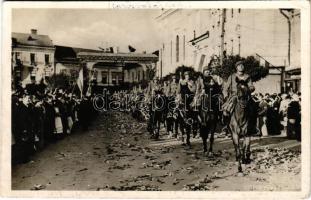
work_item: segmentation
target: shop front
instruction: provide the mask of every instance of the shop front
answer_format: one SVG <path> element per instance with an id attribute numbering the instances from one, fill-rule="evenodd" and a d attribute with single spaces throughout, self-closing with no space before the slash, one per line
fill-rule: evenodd
<path id="1" fill-rule="evenodd" d="M 289 93 L 290 92 L 295 92 L 293 93 L 301 92 L 301 69 L 299 68 L 295 69 L 286 70 L 285 83 L 285 92 Z"/>

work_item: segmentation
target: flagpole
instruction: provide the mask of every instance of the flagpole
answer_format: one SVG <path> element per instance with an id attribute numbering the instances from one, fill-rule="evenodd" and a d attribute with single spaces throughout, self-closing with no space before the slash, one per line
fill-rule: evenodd
<path id="1" fill-rule="evenodd" d="M 90 81 L 89 79 L 87 94 L 90 88 L 90 84 L 94 76 L 95 72 L 94 68 L 93 70 L 92 68 L 92 75 Z"/>

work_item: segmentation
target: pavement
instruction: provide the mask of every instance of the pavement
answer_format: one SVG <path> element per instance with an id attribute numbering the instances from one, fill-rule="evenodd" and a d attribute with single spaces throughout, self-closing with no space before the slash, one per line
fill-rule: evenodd
<path id="1" fill-rule="evenodd" d="M 189 149 L 181 145 L 181 141 L 174 139 L 168 139 L 165 131 L 161 129 L 161 136 L 159 141 L 152 140 L 146 129 L 146 123 L 138 122 L 129 115 L 121 112 L 106 112 L 100 114 L 87 131 L 78 131 L 55 143 L 50 144 L 43 150 L 35 154 L 28 163 L 12 166 L 12 190 L 83 190 L 94 191 L 109 190 L 164 191 L 198 190 L 211 191 L 299 191 L 301 187 L 301 146 L 299 142 L 278 136 L 261 138 L 257 137 L 253 138 L 251 147 L 252 155 L 252 162 L 248 165 L 243 165 L 244 173 L 238 175 L 232 140 L 223 134 L 216 134 L 214 149 L 214 156 L 210 157 L 204 156 L 202 143 L 200 138 L 191 138 L 193 148 Z"/>

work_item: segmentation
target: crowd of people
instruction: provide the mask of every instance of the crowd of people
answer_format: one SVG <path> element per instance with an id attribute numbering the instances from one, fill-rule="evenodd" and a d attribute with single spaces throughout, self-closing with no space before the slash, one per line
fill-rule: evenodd
<path id="1" fill-rule="evenodd" d="M 16 86 L 12 92 L 12 162 L 15 163 L 28 162 L 31 155 L 37 151 L 42 149 L 49 144 L 57 141 L 74 132 L 78 126 L 86 130 L 93 118 L 96 117 L 97 112 L 93 107 L 91 96 L 81 98 L 69 91 L 59 88 L 50 89 L 42 82 L 36 84 L 34 79 L 31 83 L 26 85 L 26 87 Z"/>
<path id="2" fill-rule="evenodd" d="M 257 114 L 256 119 L 256 135 L 260 136 L 277 135 L 282 135 L 300 140 L 301 134 L 301 92 L 276 93 L 270 94 L 268 93 L 264 94 L 254 91 L 252 94 L 252 98 L 255 104 Z M 193 94 L 193 98 L 189 101 L 191 105 L 196 100 L 196 96 L 198 93 L 199 84 L 201 77 L 194 79 L 189 73 L 185 73 L 185 76 L 178 80 L 176 75 L 172 75 L 170 80 L 164 81 L 160 80 L 156 77 L 150 82 L 148 87 L 143 88 L 139 85 L 129 90 L 118 91 L 114 93 L 115 99 L 117 99 L 121 102 L 123 102 L 121 107 L 125 108 L 126 103 L 131 107 L 127 106 L 134 117 L 140 120 L 144 119 L 146 120 L 150 120 L 150 104 L 155 93 L 159 92 L 167 98 L 173 99 L 177 101 L 182 101 L 184 94 Z M 178 135 L 178 120 L 175 120 L 177 125 L 170 126 L 168 121 L 163 121 L 170 135 L 175 130 L 175 136 Z M 219 77 L 214 76 L 213 80 L 221 85 L 224 85 L 222 80 L 219 80 Z M 145 105 L 134 106 L 137 101 Z M 189 87 L 183 87 L 184 85 Z M 181 90 L 187 90 L 185 92 Z"/>
<path id="3" fill-rule="evenodd" d="M 49 88 L 42 81 L 37 85 L 34 80 L 24 88 L 18 85 L 13 89 L 12 98 L 12 163 L 27 162 L 32 154 L 49 144 L 59 140 L 72 133 L 79 127 L 86 130 L 91 122 L 97 115 L 99 110 L 94 105 L 95 94 L 81 97 L 69 91 L 62 88 Z M 128 90 L 122 90 L 116 91 L 110 95 L 108 91 L 104 89 L 103 93 L 108 94 L 109 108 L 130 113 L 137 120 L 148 122 L 148 129 L 151 133 L 155 127 L 154 114 L 152 111 L 152 103 L 155 96 L 160 95 L 166 99 L 170 99 L 178 105 L 182 105 L 188 109 L 193 110 L 191 114 L 184 112 L 177 106 L 175 110 L 164 110 L 161 121 L 165 125 L 169 137 L 178 137 L 179 131 L 184 132 L 190 131 L 190 129 L 183 129 L 182 118 L 192 118 L 191 129 L 195 138 L 198 131 L 198 124 L 201 120 L 199 115 L 192 108 L 198 104 L 200 95 L 207 91 L 203 88 L 208 84 L 217 84 L 221 93 L 235 86 L 229 86 L 218 76 L 213 74 L 213 69 L 207 66 L 203 71 L 203 75 L 195 78 L 188 72 L 181 74 L 172 75 L 169 80 L 164 81 L 160 80 L 156 77 L 150 81 L 148 86 L 143 88 L 140 84 Z M 256 131 L 257 136 L 280 135 L 285 135 L 289 138 L 294 138 L 300 140 L 301 134 L 301 93 L 296 93 L 264 94 L 258 93 L 253 89 L 251 95 L 252 100 L 257 114 L 255 119 Z M 224 97 L 224 114 L 219 114 L 220 125 L 227 134 L 225 121 L 221 119 L 231 108 L 230 101 L 234 101 L 228 97 Z M 252 83 L 248 81 L 249 86 L 253 87 Z M 237 75 L 240 76 L 243 80 L 244 75 Z M 249 80 L 246 75 L 245 82 Z"/>
<path id="4" fill-rule="evenodd" d="M 301 92 L 295 93 L 291 92 L 289 93 L 271 94 L 267 93 L 264 95 L 260 93 L 254 95 L 254 99 L 258 102 L 260 109 L 258 120 L 258 129 L 263 136 L 272 135 L 285 135 L 289 138 L 295 138 L 300 140 L 301 134 Z"/>

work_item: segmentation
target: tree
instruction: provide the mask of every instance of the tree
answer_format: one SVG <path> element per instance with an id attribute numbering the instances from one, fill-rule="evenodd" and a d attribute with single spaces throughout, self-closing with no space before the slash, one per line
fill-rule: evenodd
<path id="1" fill-rule="evenodd" d="M 146 68 L 146 73 L 147 77 L 145 77 L 149 80 L 151 80 L 155 77 L 156 73 L 156 68 L 151 65 L 146 65 L 147 69 Z"/>
<path id="2" fill-rule="evenodd" d="M 69 89 L 70 87 L 70 77 L 67 75 L 63 73 L 59 74 L 53 74 L 50 78 L 49 76 L 46 80 L 48 84 L 48 87 L 52 88 L 56 88 Z"/>
<path id="3" fill-rule="evenodd" d="M 212 65 L 214 61 L 218 64 L 216 64 L 216 69 L 215 73 L 225 79 L 229 79 L 227 78 L 236 71 L 235 66 L 236 62 L 241 61 L 243 61 L 245 69 L 245 73 L 249 74 L 253 82 L 259 81 L 261 79 L 267 76 L 269 72 L 269 68 L 260 65 L 259 61 L 254 58 L 253 56 L 249 56 L 245 58 L 241 57 L 238 55 L 233 55 L 235 56 L 230 55 L 230 56 L 225 57 L 223 61 L 223 65 L 221 67 L 218 61 L 212 59 L 209 65 Z"/>
<path id="4" fill-rule="evenodd" d="M 179 79 L 181 74 L 183 77 L 184 72 L 189 71 L 191 75 L 191 76 L 195 81 L 200 75 L 201 77 L 202 73 L 197 71 L 192 67 L 182 65 L 182 66 L 177 67 L 175 71 L 176 78 Z"/>

